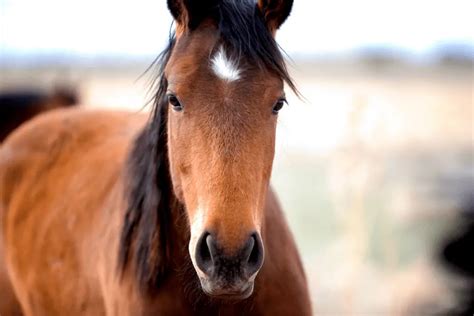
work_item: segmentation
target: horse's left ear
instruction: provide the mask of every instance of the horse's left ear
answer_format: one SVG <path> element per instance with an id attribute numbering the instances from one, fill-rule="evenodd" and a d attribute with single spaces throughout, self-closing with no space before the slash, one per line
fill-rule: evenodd
<path id="1" fill-rule="evenodd" d="M 219 0 L 167 0 L 168 7 L 174 19 L 180 27 L 184 29 L 193 30 L 197 28 L 201 22 L 207 18 L 216 18 L 216 14 L 219 2 Z"/>
<path id="2" fill-rule="evenodd" d="M 291 11 L 293 3 L 293 0 L 258 0 L 257 6 L 259 10 L 263 16 L 268 27 L 271 32 L 275 32 L 285 21 L 289 15 Z"/>

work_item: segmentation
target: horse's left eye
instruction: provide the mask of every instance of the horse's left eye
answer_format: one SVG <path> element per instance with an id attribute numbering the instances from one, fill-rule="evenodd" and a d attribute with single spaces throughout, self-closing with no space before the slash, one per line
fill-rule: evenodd
<path id="1" fill-rule="evenodd" d="M 282 98 L 280 99 L 274 104 L 273 109 L 273 114 L 279 114 L 277 113 L 281 110 L 285 103 L 287 103 L 286 99 Z"/>

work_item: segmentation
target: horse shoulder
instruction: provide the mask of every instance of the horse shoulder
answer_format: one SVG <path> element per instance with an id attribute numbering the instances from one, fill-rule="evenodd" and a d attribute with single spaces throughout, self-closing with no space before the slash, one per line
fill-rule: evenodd
<path id="1" fill-rule="evenodd" d="M 102 111 L 58 110 L 40 116 L 22 126 L 9 137 L 0 149 L 0 205 L 4 209 L 3 234 L 6 246 L 8 261 L 15 289 L 23 306 L 27 306 L 32 302 L 47 309 L 32 309 L 33 314 L 54 314 L 54 308 L 67 307 L 71 310 L 81 310 L 85 316 L 89 311 L 81 309 L 86 305 L 92 315 L 103 308 L 100 279 L 106 277 L 100 274 L 108 264 L 109 271 L 112 258 L 105 258 L 104 249 L 116 248 L 112 237 L 111 229 L 119 230 L 120 205 L 123 169 L 127 154 L 133 140 L 146 121 L 143 116 L 130 113 L 118 113 Z M 32 293 L 28 288 L 42 289 Z"/>
<path id="2" fill-rule="evenodd" d="M 0 287 L 1 291 L 0 300 L 0 315 L 9 315 L 11 316 L 22 315 L 21 308 L 19 303 L 14 292 L 7 269 L 5 260 L 4 247 L 3 240 L 1 232 L 1 224 L 0 227 Z M 0 206 L 0 219 L 2 215 L 2 209 Z"/>
<path id="3" fill-rule="evenodd" d="M 256 279 L 257 301 L 255 308 L 257 312 L 261 309 L 263 314 L 280 315 L 311 315 L 311 306 L 307 282 L 302 263 L 295 242 L 275 193 L 270 188 L 267 198 L 265 212 L 265 220 L 263 233 L 265 242 L 265 261 L 262 269 Z"/>
<path id="4" fill-rule="evenodd" d="M 92 163 L 101 158 L 91 157 L 87 154 L 97 154 L 98 150 L 104 152 L 99 156 L 106 157 L 115 156 L 114 160 L 124 159 L 127 150 L 127 146 L 138 131 L 144 124 L 144 117 L 130 113 L 99 111 L 91 111 L 76 109 L 68 109 L 66 110 L 57 110 L 42 114 L 19 127 L 0 145 L 0 205 L 7 206 L 13 196 L 18 194 L 15 189 L 21 186 L 28 186 L 32 187 L 46 184 L 43 175 L 47 175 L 60 168 L 63 173 L 71 172 L 65 165 L 73 161 L 84 161 L 84 171 L 96 172 Z M 50 185 L 57 186 L 54 182 Z"/>

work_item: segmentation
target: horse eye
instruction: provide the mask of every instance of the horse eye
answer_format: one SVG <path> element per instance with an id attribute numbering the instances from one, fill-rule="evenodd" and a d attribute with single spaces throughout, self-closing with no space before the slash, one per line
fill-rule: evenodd
<path id="1" fill-rule="evenodd" d="M 279 114 L 277 113 L 281 110 L 285 103 L 287 103 L 286 99 L 282 98 L 283 99 L 280 99 L 274 104 L 273 109 L 273 114 Z"/>
<path id="2" fill-rule="evenodd" d="M 170 103 L 173 109 L 173 110 L 178 111 L 182 111 L 183 109 L 183 107 L 176 96 L 172 94 L 170 94 L 168 95 L 168 99 L 169 105 Z"/>

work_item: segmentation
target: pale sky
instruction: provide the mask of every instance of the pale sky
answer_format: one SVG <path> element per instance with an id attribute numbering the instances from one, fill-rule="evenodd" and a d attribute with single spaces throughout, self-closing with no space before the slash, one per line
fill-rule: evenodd
<path id="1" fill-rule="evenodd" d="M 400 48 L 418 54 L 425 53 L 434 46 L 444 42 L 474 43 L 474 24 L 473 20 L 474 0 L 394 0 L 390 1 L 378 0 L 327 0 L 323 1 L 303 0 L 295 0 L 292 14 L 277 36 L 280 44 L 289 54 L 337 54 L 368 46 L 387 46 Z M 2 53 L 29 54 L 68 53 L 92 56 L 99 55 L 155 55 L 163 48 L 171 21 L 165 0 L 0 0 L 0 59 Z"/>

